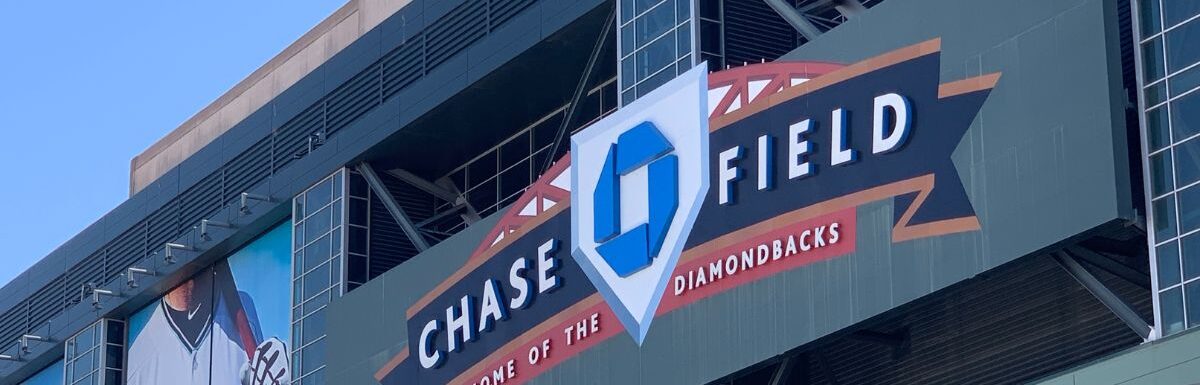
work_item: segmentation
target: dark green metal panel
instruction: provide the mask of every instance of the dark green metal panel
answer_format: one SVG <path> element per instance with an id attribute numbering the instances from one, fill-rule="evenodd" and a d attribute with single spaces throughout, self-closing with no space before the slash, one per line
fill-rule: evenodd
<path id="1" fill-rule="evenodd" d="M 690 384 L 707 382 L 815 340 L 996 267 L 1111 222 L 1134 217 L 1131 203 L 1119 63 L 1113 53 L 1118 49 L 1111 0 L 892 0 L 881 4 L 786 56 L 785 59 L 853 62 L 934 38 L 942 38 L 942 82 L 997 72 L 1003 76 L 952 157 L 983 228 L 979 231 L 893 243 L 893 202 L 876 202 L 857 208 L 856 252 L 761 279 L 658 317 L 641 348 L 625 335 L 607 340 L 543 374 L 531 384 Z M 405 309 L 418 297 L 461 264 L 478 239 L 462 236 L 444 243 L 348 295 L 335 306 L 331 322 L 330 375 L 342 384 L 374 383 L 370 375 L 404 345 Z M 468 230 L 479 234 L 484 224 Z"/>

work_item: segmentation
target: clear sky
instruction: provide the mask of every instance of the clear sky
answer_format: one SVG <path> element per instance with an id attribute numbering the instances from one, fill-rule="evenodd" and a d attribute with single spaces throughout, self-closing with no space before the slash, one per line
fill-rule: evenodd
<path id="1" fill-rule="evenodd" d="M 0 173 L 4 179 L 0 186 L 0 285 L 7 282 L 127 198 L 130 159 L 200 110 L 344 4 L 346 0 L 215 0 L 193 1 L 132 0 L 128 1 L 0 1 Z"/>

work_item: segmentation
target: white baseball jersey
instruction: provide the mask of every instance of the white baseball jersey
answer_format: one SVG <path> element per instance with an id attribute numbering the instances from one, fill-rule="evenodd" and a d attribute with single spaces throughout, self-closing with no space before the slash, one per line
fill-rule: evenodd
<path id="1" fill-rule="evenodd" d="M 128 385 L 157 385 L 161 384 L 200 385 L 211 385 L 237 385 L 241 383 L 242 371 L 249 361 L 246 352 L 234 342 L 220 325 L 210 321 L 195 347 L 184 340 L 164 312 L 161 304 L 153 313 L 142 330 L 129 347 L 127 380 Z"/>

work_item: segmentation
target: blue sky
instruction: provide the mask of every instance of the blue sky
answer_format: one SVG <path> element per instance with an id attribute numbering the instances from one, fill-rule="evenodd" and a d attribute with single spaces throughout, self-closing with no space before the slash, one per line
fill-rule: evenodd
<path id="1" fill-rule="evenodd" d="M 69 2 L 23 1 L 0 1 L 0 127 L 0 173 L 5 180 L 0 186 L 0 244 L 4 245 L 0 260 L 0 283 L 5 283 L 122 202 L 128 195 L 130 159 L 196 113 L 346 2 L 342 0 L 318 1 L 253 0 L 158 1 L 134 0 L 114 2 L 94 1 Z"/>

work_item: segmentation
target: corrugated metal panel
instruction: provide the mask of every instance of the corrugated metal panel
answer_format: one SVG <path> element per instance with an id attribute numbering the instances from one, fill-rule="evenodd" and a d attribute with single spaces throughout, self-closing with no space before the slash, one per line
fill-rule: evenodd
<path id="1" fill-rule="evenodd" d="M 372 194 L 370 226 L 368 278 L 372 279 L 415 256 L 419 251 L 395 221 L 376 195 Z M 383 172 L 379 177 L 385 186 L 412 221 L 420 222 L 431 217 L 436 200 L 433 196 Z M 434 241 L 427 236 L 426 240 Z"/>
<path id="2" fill-rule="evenodd" d="M 107 249 L 103 251 L 108 257 L 111 266 L 115 268 L 122 266 L 129 266 L 135 263 L 145 256 L 146 237 L 145 220 L 137 225 L 123 233 L 109 245 Z M 80 286 L 89 281 L 69 280 L 67 290 L 79 290 Z M 91 260 L 97 256 L 94 256 L 87 259 Z"/>
<path id="3" fill-rule="evenodd" d="M 272 162 L 265 160 L 273 158 L 273 148 L 274 136 L 263 139 L 256 143 L 225 166 L 222 171 L 223 179 L 223 195 L 225 204 L 235 204 L 240 198 L 241 193 L 247 191 L 256 184 L 267 178 L 272 172 Z"/>
<path id="4" fill-rule="evenodd" d="M 310 137 L 319 132 L 324 132 L 325 126 L 325 107 L 323 103 L 318 103 L 305 110 L 282 126 L 274 133 L 275 139 L 273 143 L 273 171 L 277 171 L 289 164 L 294 160 L 307 155 Z"/>
<path id="5" fill-rule="evenodd" d="M 513 17 L 517 15 L 527 7 L 535 2 L 535 0 L 491 0 L 489 24 L 492 30 L 503 24 Z"/>
<path id="6" fill-rule="evenodd" d="M 424 38 L 425 34 L 421 33 L 414 37 L 382 58 L 383 95 L 385 99 L 393 95 L 423 76 L 425 71 Z"/>
<path id="7" fill-rule="evenodd" d="M 327 134 L 332 134 L 356 119 L 364 113 L 378 105 L 381 101 L 381 76 L 380 72 L 381 64 L 375 64 L 347 81 L 346 83 L 336 89 L 328 96 L 327 109 Z"/>
<path id="8" fill-rule="evenodd" d="M 466 1 L 433 23 L 426 33 L 426 56 L 430 67 L 437 66 L 480 38 L 487 34 L 487 3 L 480 1 Z"/>
<path id="9" fill-rule="evenodd" d="M 0 318 L 0 335 L 12 337 L 7 341 L 15 341 L 19 336 L 25 332 L 28 319 L 28 300 L 20 302 L 4 313 Z"/>
<path id="10" fill-rule="evenodd" d="M 27 300 L 28 304 L 28 316 L 29 320 L 28 324 L 29 332 L 33 332 L 37 327 L 44 324 L 55 316 L 65 308 L 65 304 L 61 301 L 61 296 L 64 289 L 65 277 L 59 276 L 48 285 L 53 290 L 46 290 L 37 292 Z"/>
<path id="11" fill-rule="evenodd" d="M 832 384 L 1007 384 L 1027 381 L 1139 344 L 1142 340 L 1049 257 L 1039 255 L 989 273 L 987 278 L 977 279 L 918 300 L 851 329 L 863 329 L 891 333 L 907 328 L 910 338 L 910 352 L 896 360 L 891 347 L 844 336 L 815 342 L 798 349 L 792 357 L 800 363 L 789 383 L 817 385 Z M 1149 320 L 1152 300 L 1148 291 L 1094 269 L 1093 273 Z M 778 365 L 760 366 L 716 383 L 747 383 L 764 372 L 772 373 Z M 822 360 L 828 364 L 828 373 L 837 380 L 830 379 Z"/>
<path id="12" fill-rule="evenodd" d="M 724 37 L 726 65 L 739 66 L 745 63 L 758 63 L 763 60 L 771 61 L 795 48 L 799 43 L 797 32 L 789 25 L 762 0 L 728 0 L 723 2 L 724 10 Z"/>
<path id="13" fill-rule="evenodd" d="M 200 181 L 179 196 L 181 218 L 207 218 L 221 207 L 223 203 L 222 195 L 223 191 L 223 173 L 218 172 L 210 175 Z"/>

